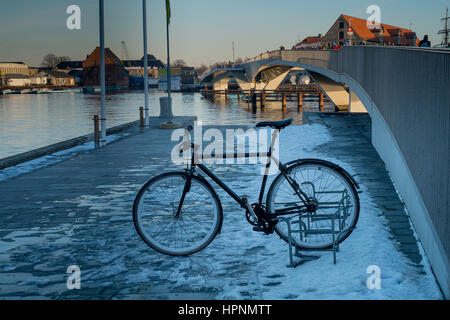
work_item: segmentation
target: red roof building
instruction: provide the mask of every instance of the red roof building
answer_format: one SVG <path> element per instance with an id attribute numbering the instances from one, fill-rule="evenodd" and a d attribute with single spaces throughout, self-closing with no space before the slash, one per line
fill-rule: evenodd
<path id="1" fill-rule="evenodd" d="M 111 87 L 128 87 L 129 83 L 129 74 L 123 65 L 121 60 L 108 48 L 105 48 L 105 78 L 106 86 Z M 100 48 L 97 47 L 91 54 L 87 56 L 86 60 L 82 62 L 83 72 L 83 86 L 100 86 Z"/>
<path id="2" fill-rule="evenodd" d="M 315 49 L 320 49 L 321 47 L 321 42 L 322 36 L 320 35 L 316 36 L 310 36 L 306 38 L 297 44 L 292 47 L 292 50 L 296 50 Z"/>
<path id="3" fill-rule="evenodd" d="M 370 24 L 372 23 L 366 20 L 346 15 L 341 15 L 321 40 L 322 48 L 333 48 L 333 43 L 341 45 L 380 45 L 403 46 L 418 46 L 419 40 L 416 35 L 416 33 L 409 29 L 394 26 L 386 24 L 380 24 L 378 28 Z"/>

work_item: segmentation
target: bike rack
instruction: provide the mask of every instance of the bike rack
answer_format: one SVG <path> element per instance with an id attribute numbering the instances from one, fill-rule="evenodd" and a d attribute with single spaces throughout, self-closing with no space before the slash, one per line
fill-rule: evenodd
<path id="1" fill-rule="evenodd" d="M 311 261 L 320 258 L 320 256 L 308 255 L 301 254 L 298 248 L 293 243 L 293 234 L 298 234 L 301 240 L 311 234 L 331 234 L 333 244 L 331 249 L 306 249 L 301 251 L 333 251 L 333 264 L 337 263 L 336 253 L 339 252 L 339 240 L 342 234 L 352 229 L 346 229 L 342 230 L 343 223 L 348 216 L 348 195 L 346 192 L 336 191 L 329 191 L 328 193 L 342 193 L 342 198 L 339 202 L 322 205 L 321 207 L 330 209 L 335 208 L 337 209 L 335 213 L 325 214 L 318 216 L 312 213 L 308 213 L 304 215 L 300 214 L 287 218 L 279 218 L 279 222 L 286 222 L 288 231 L 287 233 L 288 239 L 290 267 L 294 268 L 299 265 L 307 261 Z M 324 221 L 327 220 L 331 220 L 331 228 L 327 229 L 311 229 L 311 222 L 320 221 Z M 293 229 L 291 225 L 299 225 L 298 229 Z M 301 259 L 294 263 L 294 256 Z M 337 222 L 340 228 L 336 230 L 336 222 Z M 292 246 L 296 250 L 293 252 Z"/>

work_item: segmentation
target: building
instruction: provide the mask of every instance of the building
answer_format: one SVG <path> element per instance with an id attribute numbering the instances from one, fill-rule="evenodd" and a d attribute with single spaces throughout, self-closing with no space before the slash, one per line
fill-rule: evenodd
<path id="1" fill-rule="evenodd" d="M 29 77 L 32 77 L 38 73 L 43 70 L 43 68 L 37 67 L 29 67 Z"/>
<path id="2" fill-rule="evenodd" d="M 130 75 L 140 76 L 144 76 L 144 56 L 139 60 L 123 60 L 123 64 L 126 70 L 128 71 Z M 148 68 L 149 78 L 158 78 L 158 70 L 166 67 L 159 59 L 156 59 L 154 55 L 148 54 L 147 55 Z"/>
<path id="3" fill-rule="evenodd" d="M 31 82 L 29 77 L 28 75 L 18 74 L 8 74 L 4 77 L 2 82 L 6 84 L 6 86 L 11 87 L 26 87 L 30 86 Z"/>
<path id="4" fill-rule="evenodd" d="M 403 46 L 418 46 L 419 40 L 416 35 L 416 33 L 411 30 L 381 23 L 378 29 L 369 29 L 368 24 L 370 24 L 367 20 L 345 15 L 341 15 L 335 22 L 321 40 L 321 45 L 323 49 L 329 49 L 333 47 L 333 44 L 346 45 L 380 45 Z M 347 31 L 353 31 L 350 33 Z"/>
<path id="5" fill-rule="evenodd" d="M 197 82 L 197 74 L 194 67 L 182 67 L 181 69 L 181 73 L 180 78 L 182 90 L 184 89 L 188 89 L 194 86 Z"/>
<path id="6" fill-rule="evenodd" d="M 321 49 L 321 43 L 322 35 L 320 34 L 317 36 L 310 36 L 306 38 L 297 44 L 292 47 L 292 50 L 296 50 Z"/>
<path id="7" fill-rule="evenodd" d="M 83 68 L 83 61 L 64 61 L 57 64 L 56 69 L 60 71 L 80 70 L 84 69 Z"/>
<path id="8" fill-rule="evenodd" d="M 35 75 L 30 79 L 32 85 L 46 85 L 66 87 L 70 87 L 75 86 L 75 78 L 67 73 L 53 70 L 48 70 L 44 71 L 41 71 Z"/>
<path id="9" fill-rule="evenodd" d="M 171 90 L 174 91 L 181 91 L 181 68 L 177 67 L 172 67 L 170 68 L 171 78 L 170 76 L 171 82 Z M 166 91 L 168 87 L 168 78 L 167 69 L 160 69 L 159 72 L 158 89 L 162 91 Z"/>
<path id="10" fill-rule="evenodd" d="M 56 71 L 64 72 L 68 74 L 73 77 L 74 77 L 75 83 L 77 85 L 81 86 L 83 83 L 83 61 L 64 61 L 59 63 L 56 67 Z"/>
<path id="11" fill-rule="evenodd" d="M 9 74 L 12 75 L 22 75 L 29 76 L 29 69 L 28 65 L 22 62 L 0 62 L 0 76 L 5 76 Z"/>
<path id="12" fill-rule="evenodd" d="M 129 86 L 129 73 L 124 67 L 121 60 L 107 47 L 105 50 L 105 74 L 106 86 L 111 87 L 117 87 L 121 88 Z M 100 86 L 100 49 L 98 46 L 86 59 L 82 64 L 83 68 L 83 86 Z"/>

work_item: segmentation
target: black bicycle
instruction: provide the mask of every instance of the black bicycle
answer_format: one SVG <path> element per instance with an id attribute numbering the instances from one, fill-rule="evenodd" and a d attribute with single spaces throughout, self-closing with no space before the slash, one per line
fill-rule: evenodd
<path id="1" fill-rule="evenodd" d="M 221 231 L 223 216 L 221 203 L 215 191 L 207 180 L 196 172 L 198 168 L 227 193 L 245 210 L 247 219 L 255 231 L 271 234 L 275 231 L 283 240 L 288 241 L 299 249 L 317 250 L 330 248 L 346 239 L 355 227 L 359 216 L 360 205 L 357 191 L 358 185 L 347 171 L 335 164 L 326 161 L 314 159 L 302 159 L 283 164 L 273 156 L 272 151 L 279 132 L 292 123 L 292 119 L 286 119 L 281 121 L 257 123 L 256 127 L 269 127 L 273 129 L 270 147 L 266 155 L 267 161 L 257 204 L 250 204 L 246 195 L 240 197 L 224 183 L 199 160 L 197 145 L 190 143 L 179 151 L 184 153 L 189 149 L 191 157 L 184 172 L 172 172 L 159 175 L 147 182 L 137 194 L 133 208 L 133 220 L 138 233 L 143 240 L 153 249 L 164 254 L 176 256 L 186 256 L 204 249 Z M 264 198 L 269 169 L 274 162 L 280 172 L 269 187 L 265 204 Z M 293 238 L 288 232 L 288 227 L 279 221 L 296 216 L 294 230 L 289 225 L 289 231 L 299 233 Z M 259 154 L 244 153 L 246 158 L 263 156 Z M 189 126 L 186 131 L 189 135 L 193 128 Z M 226 159 L 230 156 L 224 154 L 222 159 Z M 240 157 L 235 154 L 234 158 Z"/>

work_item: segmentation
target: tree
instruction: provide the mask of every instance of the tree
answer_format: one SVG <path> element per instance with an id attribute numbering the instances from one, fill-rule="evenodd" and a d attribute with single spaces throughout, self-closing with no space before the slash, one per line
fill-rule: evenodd
<path id="1" fill-rule="evenodd" d="M 174 61 L 173 66 L 176 67 L 182 67 L 186 66 L 186 62 L 182 59 L 178 59 Z"/>
<path id="2" fill-rule="evenodd" d="M 54 68 L 61 62 L 65 61 L 69 61 L 71 60 L 70 57 L 66 56 L 63 56 L 59 57 L 53 54 L 54 53 L 50 53 L 45 55 L 42 61 L 41 66 L 46 68 L 50 68 L 50 69 Z"/>
<path id="3" fill-rule="evenodd" d="M 198 75 L 202 75 L 208 68 L 203 63 L 200 67 L 196 68 L 196 71 Z"/>

